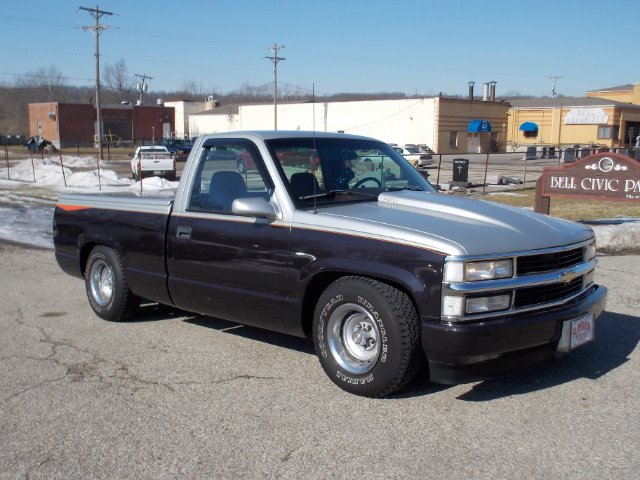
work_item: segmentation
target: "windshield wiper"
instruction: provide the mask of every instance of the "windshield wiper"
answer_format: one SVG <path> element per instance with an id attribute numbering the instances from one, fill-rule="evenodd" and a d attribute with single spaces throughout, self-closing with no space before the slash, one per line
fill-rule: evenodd
<path id="1" fill-rule="evenodd" d="M 327 192 L 323 192 L 309 195 L 300 196 L 299 199 L 303 200 L 315 198 L 324 198 L 333 197 L 337 194 L 344 194 L 348 195 L 351 194 L 358 195 L 363 197 L 377 199 L 379 194 L 374 194 L 360 191 L 357 189 L 335 189 Z"/>
<path id="2" fill-rule="evenodd" d="M 414 191 L 425 191 L 424 189 L 416 186 L 406 186 L 404 187 L 389 187 L 385 190 L 388 191 L 401 191 L 405 190 Z"/>

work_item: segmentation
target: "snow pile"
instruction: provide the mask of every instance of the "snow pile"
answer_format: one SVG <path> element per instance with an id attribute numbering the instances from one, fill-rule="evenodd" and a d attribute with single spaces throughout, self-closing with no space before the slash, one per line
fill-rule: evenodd
<path id="1" fill-rule="evenodd" d="M 63 156 L 61 161 L 60 157 L 33 158 L 33 162 L 29 159 L 11 163 L 8 173 L 6 168 L 0 168 L 0 183 L 4 186 L 13 186 L 17 183 L 29 183 L 38 187 L 51 188 L 58 191 L 73 192 L 101 191 L 110 192 L 126 189 L 133 191 L 140 191 L 140 183 L 121 176 L 112 170 L 102 168 L 98 171 L 96 158 L 89 156 L 77 157 Z M 179 182 L 172 182 L 156 177 L 150 177 L 143 180 L 142 187 L 143 191 L 175 190 Z"/>
<path id="2" fill-rule="evenodd" d="M 593 229 L 596 235 L 598 251 L 610 254 L 631 253 L 640 251 L 640 218 L 625 218 L 623 219 L 603 219 L 593 222 L 583 222 Z"/>
<path id="3" fill-rule="evenodd" d="M 142 179 L 142 191 L 153 190 L 176 190 L 179 184 L 179 181 L 169 181 L 163 178 L 157 177 L 151 177 Z M 140 191 L 141 187 L 139 181 L 130 184 L 129 189 L 133 191 Z"/>

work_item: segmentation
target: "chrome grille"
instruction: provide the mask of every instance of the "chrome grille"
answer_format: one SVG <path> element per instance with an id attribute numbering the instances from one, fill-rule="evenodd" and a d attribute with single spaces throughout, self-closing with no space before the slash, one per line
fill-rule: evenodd
<path id="1" fill-rule="evenodd" d="M 517 275 L 525 275 L 535 273 L 541 273 L 568 268 L 572 266 L 577 265 L 583 261 L 583 248 L 577 248 L 571 250 L 541 254 L 524 256 L 517 258 Z"/>
<path id="2" fill-rule="evenodd" d="M 531 287 L 519 288 L 515 293 L 514 308 L 520 308 L 527 307 L 557 301 L 581 292 L 583 280 L 581 276 L 568 283 L 557 283 Z"/>

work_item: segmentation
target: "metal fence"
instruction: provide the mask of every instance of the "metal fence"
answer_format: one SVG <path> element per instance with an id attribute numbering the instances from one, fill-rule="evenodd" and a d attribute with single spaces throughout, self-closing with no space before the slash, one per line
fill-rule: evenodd
<path id="1" fill-rule="evenodd" d="M 525 152 L 451 155 L 433 154 L 433 163 L 427 167 L 418 169 L 427 177 L 430 182 L 444 190 L 455 188 L 471 188 L 484 194 L 488 189 L 506 189 L 533 188 L 545 166 L 557 166 L 577 161 L 591 154 L 606 151 L 614 151 L 637 159 L 640 154 L 640 149 L 566 148 L 562 149 L 536 148 Z M 31 166 L 32 172 L 31 179 L 27 179 L 23 172 L 21 181 L 37 183 L 36 168 L 39 162 L 44 162 L 45 158 L 57 160 L 60 165 L 60 174 L 66 186 L 64 157 L 92 157 L 96 160 L 79 169 L 84 170 L 98 170 L 98 181 L 100 182 L 100 169 L 106 167 L 113 169 L 119 174 L 125 176 L 131 175 L 129 161 L 136 147 L 131 147 L 105 150 L 105 160 L 99 159 L 94 148 L 83 152 L 80 148 L 63 151 L 28 151 L 25 147 L 4 145 L 4 166 L 0 170 L 7 171 L 0 178 L 12 179 L 11 170 L 22 164 L 21 172 L 25 171 L 24 162 Z"/>

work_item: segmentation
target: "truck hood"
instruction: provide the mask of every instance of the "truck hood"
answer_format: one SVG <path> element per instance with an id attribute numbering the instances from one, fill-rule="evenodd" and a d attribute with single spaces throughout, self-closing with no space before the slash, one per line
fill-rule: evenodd
<path id="1" fill-rule="evenodd" d="M 526 210 L 486 201 L 425 192 L 402 191 L 381 193 L 377 202 L 359 203 L 322 208 L 315 214 L 308 212 L 296 217 L 296 222 L 351 234 L 410 244 L 418 247 L 431 249 L 450 255 L 482 255 L 542 249 L 568 245 L 585 241 L 593 236 L 592 230 L 585 226 Z"/>

